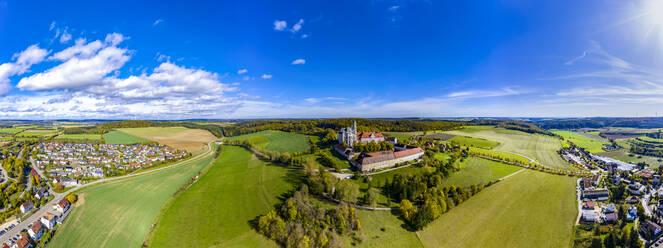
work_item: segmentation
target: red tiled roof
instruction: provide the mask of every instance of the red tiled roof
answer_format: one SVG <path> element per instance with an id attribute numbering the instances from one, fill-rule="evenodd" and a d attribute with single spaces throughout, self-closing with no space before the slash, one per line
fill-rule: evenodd
<path id="1" fill-rule="evenodd" d="M 417 147 L 416 148 L 408 149 L 407 150 L 394 152 L 395 157 L 398 158 L 404 157 L 412 155 L 423 152 L 423 151 L 421 148 Z"/>
<path id="2" fill-rule="evenodd" d="M 362 138 L 370 138 L 371 136 L 372 135 L 377 138 L 384 137 L 384 135 L 382 133 L 378 132 L 359 132 L 357 135 L 357 137 L 361 139 Z"/>
<path id="3" fill-rule="evenodd" d="M 38 233 L 42 228 L 42 223 L 38 220 L 36 220 L 33 224 L 31 228 L 33 232 Z"/>
<path id="4" fill-rule="evenodd" d="M 70 205 L 70 202 L 66 199 L 62 199 L 58 204 L 60 207 L 65 208 L 66 208 L 66 206 Z"/>

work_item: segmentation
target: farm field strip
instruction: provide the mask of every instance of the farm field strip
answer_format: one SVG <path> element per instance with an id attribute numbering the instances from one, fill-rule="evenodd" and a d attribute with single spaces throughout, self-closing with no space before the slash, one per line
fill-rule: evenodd
<path id="1" fill-rule="evenodd" d="M 119 130 L 115 130 L 104 134 L 103 135 L 104 140 L 106 144 L 132 144 L 137 143 L 150 142 L 150 140 L 134 136 Z"/>
<path id="2" fill-rule="evenodd" d="M 554 133 L 561 136 L 575 144 L 577 146 L 583 148 L 589 152 L 594 153 L 603 152 L 604 144 L 609 144 L 609 142 L 597 139 L 591 138 L 578 132 L 564 131 L 552 131 Z"/>
<path id="3" fill-rule="evenodd" d="M 482 183 L 485 184 L 489 182 L 492 182 L 523 169 L 522 167 L 511 165 L 501 163 L 485 159 L 473 157 L 469 157 L 464 163 L 467 163 L 460 171 L 456 172 L 447 178 L 443 180 L 443 185 L 447 186 L 454 185 L 461 187 L 465 187 Z"/>
<path id="4" fill-rule="evenodd" d="M 205 130 L 197 129 L 192 129 L 181 127 L 150 127 L 146 128 L 122 128 L 117 130 L 141 138 L 153 141 L 176 148 L 186 150 L 193 153 L 202 149 L 205 144 L 216 139 L 212 134 Z"/>
<path id="5" fill-rule="evenodd" d="M 227 140 L 247 140 L 257 146 L 268 150 L 280 152 L 301 152 L 306 150 L 310 147 L 306 135 L 294 133 L 270 130 L 266 130 L 260 132 L 230 137 L 226 137 Z"/>
<path id="6" fill-rule="evenodd" d="M 279 197 L 284 193 L 294 188 L 295 183 L 301 180 L 302 175 L 299 170 L 286 168 L 269 164 L 258 159 L 251 153 L 243 148 L 235 146 L 224 146 L 222 154 L 210 169 L 194 184 L 188 189 L 179 195 L 164 211 L 157 221 L 157 226 L 148 238 L 150 246 L 157 247 L 208 247 L 212 246 L 231 247 L 277 247 L 276 243 L 257 233 L 250 225 L 250 221 L 261 215 L 266 213 L 276 204 L 280 202 Z"/>
<path id="7" fill-rule="evenodd" d="M 536 134 L 528 134 L 523 132 L 503 129 L 501 128 L 488 128 L 484 127 L 478 128 L 468 128 L 459 130 L 449 131 L 447 133 L 457 135 L 461 135 L 479 138 L 495 141 L 501 144 L 492 150 L 496 151 L 509 152 L 518 154 L 535 159 L 536 161 L 545 166 L 555 168 L 567 169 L 571 168 L 567 162 L 562 159 L 556 151 L 561 148 L 561 143 L 558 138 Z"/>
<path id="8" fill-rule="evenodd" d="M 49 247 L 140 247 L 153 219 L 166 201 L 187 181 L 212 162 L 213 156 L 209 154 L 180 165 L 125 179 L 92 186 L 83 189 L 78 192 L 85 203 L 74 208 L 65 222 L 59 229 L 53 240 L 49 243 Z"/>
<path id="9" fill-rule="evenodd" d="M 524 170 L 486 189 L 443 215 L 437 220 L 421 231 L 416 233 L 425 247 L 569 247 L 574 223 L 577 213 L 575 190 L 575 179 L 571 177 L 554 175 L 530 170 Z"/>

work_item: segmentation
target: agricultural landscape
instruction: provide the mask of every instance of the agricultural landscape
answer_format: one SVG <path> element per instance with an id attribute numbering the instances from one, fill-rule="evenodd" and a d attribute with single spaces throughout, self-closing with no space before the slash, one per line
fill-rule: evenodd
<path id="1" fill-rule="evenodd" d="M 115 248 L 216 247 L 351 248 L 357 247 L 488 248 L 663 248 L 663 18 L 663 0 L 595 1 L 454 1 L 444 0 L 316 1 L 175 1 L 171 0 L 57 1 L 0 1 L 0 248 Z"/>

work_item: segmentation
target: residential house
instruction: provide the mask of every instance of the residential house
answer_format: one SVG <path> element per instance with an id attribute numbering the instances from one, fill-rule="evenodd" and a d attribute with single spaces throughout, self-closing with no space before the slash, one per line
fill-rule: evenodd
<path id="1" fill-rule="evenodd" d="M 582 208 L 582 209 L 589 210 L 594 210 L 595 208 L 596 203 L 592 201 L 587 201 L 589 202 L 584 202 Z"/>
<path id="2" fill-rule="evenodd" d="M 43 187 L 40 187 L 35 194 L 35 198 L 40 199 L 40 201 L 42 197 L 48 197 L 49 195 L 49 193 L 47 189 Z"/>
<path id="3" fill-rule="evenodd" d="M 604 219 L 605 222 L 615 222 L 618 218 L 618 214 L 613 212 L 611 213 L 609 213 L 605 214 Z"/>
<path id="4" fill-rule="evenodd" d="M 616 210 L 616 208 L 614 204 L 608 204 L 604 209 L 604 213 L 614 213 Z"/>
<path id="5" fill-rule="evenodd" d="M 54 227 L 55 227 L 57 218 L 56 215 L 55 215 L 51 213 L 45 213 L 40 219 L 41 222 L 46 228 L 51 229 Z"/>
<path id="6" fill-rule="evenodd" d="M 34 241 L 38 241 L 42 235 L 44 230 L 43 229 L 42 223 L 38 220 L 36 220 L 32 225 L 32 226 L 29 230 L 28 228 L 28 233 L 30 236 Z"/>
<path id="7" fill-rule="evenodd" d="M 20 206 L 20 208 L 21 212 L 25 214 L 25 213 L 29 211 L 33 208 L 33 204 L 32 201 L 28 201 L 24 203 Z"/>
<path id="8" fill-rule="evenodd" d="M 632 221 L 636 219 L 637 217 L 637 209 L 634 205 L 630 206 L 628 210 L 627 219 L 628 221 Z"/>
<path id="9" fill-rule="evenodd" d="M 12 248 L 33 248 L 33 246 L 27 234 L 26 233 L 22 233 L 22 237 L 18 240 L 12 245 Z"/>
<path id="10" fill-rule="evenodd" d="M 645 187 L 643 186 L 639 183 L 630 183 L 628 187 L 628 191 L 633 195 L 640 196 L 641 194 L 642 196 L 645 191 Z"/>
<path id="11" fill-rule="evenodd" d="M 71 204 L 70 203 L 67 199 L 62 199 L 61 201 L 56 204 L 55 203 L 54 209 L 59 212 L 62 213 L 64 213 L 68 211 L 70 207 Z"/>
<path id="12" fill-rule="evenodd" d="M 647 239 L 650 239 L 658 235 L 661 231 L 661 227 L 657 224 L 649 220 L 647 220 L 641 224 L 640 230 L 644 235 L 644 236 L 649 238 Z"/>
<path id="13" fill-rule="evenodd" d="M 607 189 L 597 189 L 593 190 L 589 189 L 591 190 L 583 190 L 582 195 L 583 200 L 587 201 L 589 200 L 606 201 L 609 199 L 610 193 Z"/>
<path id="14" fill-rule="evenodd" d="M 582 220 L 586 222 L 596 222 L 597 218 L 595 211 L 589 210 L 584 210 L 586 211 L 582 211 Z"/>
<path id="15" fill-rule="evenodd" d="M 628 198 L 627 196 L 626 202 L 630 204 L 635 204 L 639 202 L 637 201 L 639 201 L 637 197 L 633 196 L 629 196 Z"/>

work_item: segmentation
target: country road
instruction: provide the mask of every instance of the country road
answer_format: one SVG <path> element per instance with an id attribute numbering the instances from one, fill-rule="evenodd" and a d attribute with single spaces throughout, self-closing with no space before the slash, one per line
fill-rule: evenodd
<path id="1" fill-rule="evenodd" d="M 183 161 L 178 162 L 171 165 L 133 174 L 129 174 L 122 176 L 101 179 L 96 181 L 77 186 L 61 194 L 54 194 L 54 198 L 24 221 L 18 224 L 6 233 L 0 236 L 0 244 L 3 243 L 10 244 L 14 241 L 10 241 L 11 238 L 16 237 L 23 229 L 27 229 L 28 225 L 39 219 L 45 213 L 52 210 L 52 206 L 60 201 L 65 196 L 80 189 L 105 182 L 115 181 L 151 173 L 167 169 L 187 163 L 207 156 L 212 150 L 212 142 L 207 143 L 207 151 Z"/>

